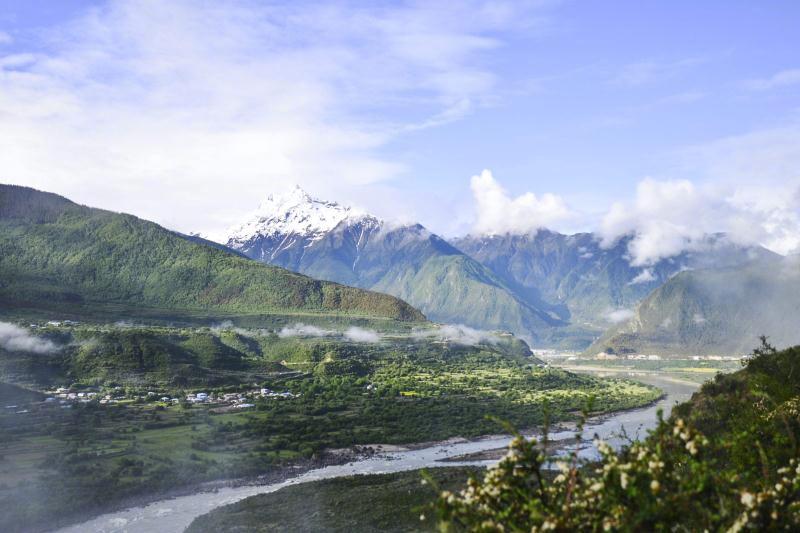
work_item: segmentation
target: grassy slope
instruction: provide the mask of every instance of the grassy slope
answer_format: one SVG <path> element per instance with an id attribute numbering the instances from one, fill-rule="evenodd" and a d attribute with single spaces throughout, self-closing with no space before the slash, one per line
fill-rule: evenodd
<path id="1" fill-rule="evenodd" d="M 39 401 L 43 399 L 44 395 L 36 391 L 29 390 L 15 385 L 0 382 L 0 402 L 3 406 L 15 404 L 19 402 L 26 402 Z"/>
<path id="2" fill-rule="evenodd" d="M 627 242 L 621 242 L 609 250 L 601 248 L 594 235 L 586 233 L 569 236 L 541 229 L 534 235 L 501 235 L 489 237 L 467 237 L 453 241 L 455 245 L 488 267 L 500 278 L 513 287 L 517 293 L 534 301 L 547 302 L 566 319 L 575 324 L 587 326 L 588 321 L 596 328 L 605 325 L 605 316 L 609 310 L 630 307 L 643 298 L 658 282 L 630 284 L 630 281 L 642 270 L 631 266 L 625 257 Z M 655 272 L 658 277 L 663 276 L 658 267 Z"/>
<path id="3" fill-rule="evenodd" d="M 430 486 L 421 486 L 422 477 L 419 470 L 394 474 L 355 476 L 302 484 L 285 488 L 274 493 L 255 496 L 211 512 L 194 520 L 186 532 L 195 533 L 211 531 L 221 532 L 268 531 L 393 532 L 436 531 L 436 523 L 430 518 L 424 522 L 420 520 L 420 515 L 437 494 Z M 428 471 L 443 490 L 453 490 L 464 485 L 469 475 L 480 471 L 474 468 L 441 468 Z"/>
<path id="4" fill-rule="evenodd" d="M 567 236 L 541 229 L 534 235 L 500 235 L 489 237 L 471 237 L 455 240 L 453 244 L 486 266 L 521 298 L 525 298 L 539 309 L 549 309 L 562 317 L 570 326 L 545 329 L 545 344 L 574 349 L 583 349 L 590 345 L 602 331 L 611 326 L 609 314 L 613 310 L 632 309 L 655 289 L 662 285 L 683 268 L 724 268 L 744 264 L 756 258 L 767 262 L 777 260 L 777 255 L 760 247 L 743 248 L 728 243 L 720 236 L 710 236 L 708 250 L 688 253 L 662 260 L 646 269 L 651 274 L 649 280 L 636 280 L 646 270 L 631 265 L 628 256 L 629 238 L 620 239 L 612 248 L 603 248 L 595 235 L 586 233 Z M 744 348 L 752 346 L 752 339 Z"/>
<path id="5" fill-rule="evenodd" d="M 322 281 L 253 262 L 222 250 L 189 241 L 155 224 L 131 216 L 80 206 L 58 196 L 22 187 L 0 185 L 0 301 L 9 306 L 49 308 L 58 304 L 91 308 L 94 303 L 109 303 L 177 310 L 230 313 L 303 312 L 385 317 L 403 320 L 423 320 L 421 313 L 394 297 Z"/>

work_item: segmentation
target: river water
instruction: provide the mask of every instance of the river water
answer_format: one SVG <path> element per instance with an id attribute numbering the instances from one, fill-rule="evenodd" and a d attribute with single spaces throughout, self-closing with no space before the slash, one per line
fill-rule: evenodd
<path id="1" fill-rule="evenodd" d="M 296 477 L 280 482 L 267 485 L 248 485 L 198 493 L 159 501 L 149 504 L 99 516 L 89 521 L 62 529 L 59 533 L 84 533 L 88 532 L 119 533 L 180 533 L 197 517 L 221 506 L 233 503 L 254 495 L 273 492 L 290 485 L 329 478 L 360 474 L 388 473 L 419 469 L 428 467 L 488 464 L 492 462 L 440 462 L 447 458 L 505 447 L 511 438 L 505 435 L 488 437 L 472 441 L 438 444 L 418 449 L 382 454 L 345 464 L 310 470 Z M 655 425 L 658 409 L 663 409 L 666 417 L 674 404 L 687 400 L 697 388 L 696 384 L 674 380 L 658 374 L 642 373 L 630 375 L 615 373 L 618 377 L 626 377 L 657 386 L 665 392 L 665 397 L 654 405 L 594 419 L 584 428 L 584 436 L 590 438 L 595 434 L 615 446 L 619 446 L 624 440 L 620 435 L 623 429 L 629 437 L 642 436 Z M 551 439 L 555 441 L 574 437 L 574 431 L 562 431 L 551 434 Z M 590 445 L 579 451 L 582 456 L 592 456 L 597 453 Z"/>

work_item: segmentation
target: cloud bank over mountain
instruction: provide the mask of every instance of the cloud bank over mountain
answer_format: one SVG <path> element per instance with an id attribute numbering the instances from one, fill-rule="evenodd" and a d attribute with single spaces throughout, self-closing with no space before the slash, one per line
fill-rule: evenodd
<path id="1" fill-rule="evenodd" d="M 477 213 L 474 229 L 475 233 L 492 235 L 510 233 L 528 233 L 544 227 L 551 227 L 569 218 L 571 213 L 563 198 L 548 192 L 538 196 L 530 191 L 513 199 L 494 177 L 490 170 L 483 170 L 480 175 L 473 176 L 470 182 Z"/>
<path id="2" fill-rule="evenodd" d="M 621 238 L 632 236 L 628 248 L 631 266 L 649 267 L 661 260 L 687 252 L 707 249 L 714 241 L 708 237 L 722 232 L 730 242 L 746 246 L 758 244 L 783 255 L 800 251 L 800 182 L 789 180 L 784 183 L 761 186 L 732 183 L 697 183 L 687 180 L 658 180 L 648 176 L 638 183 L 632 200 L 615 202 L 601 217 L 596 227 L 586 227 L 587 231 L 596 231 L 603 248 L 613 247 Z M 471 179 L 476 215 L 473 231 L 478 235 L 527 234 L 542 228 L 558 230 L 578 220 L 589 220 L 589 214 L 570 209 L 563 197 L 550 193 L 537 195 L 530 191 L 513 199 L 488 169 Z M 631 283 L 652 281 L 652 272 L 643 267 L 642 274 Z"/>
<path id="3" fill-rule="evenodd" d="M 658 180 L 646 178 L 638 184 L 634 201 L 615 203 L 602 219 L 599 232 L 602 244 L 607 247 L 613 246 L 622 236 L 634 235 L 629 245 L 631 264 L 635 266 L 649 266 L 664 258 L 672 257 L 686 251 L 699 250 L 709 246 L 708 236 L 722 231 L 731 242 L 743 245 L 760 244 L 778 253 L 787 254 L 797 250 L 800 245 L 800 221 L 797 189 L 786 196 L 777 194 L 757 196 L 756 191 L 734 186 L 722 187 L 698 186 L 687 180 Z"/>

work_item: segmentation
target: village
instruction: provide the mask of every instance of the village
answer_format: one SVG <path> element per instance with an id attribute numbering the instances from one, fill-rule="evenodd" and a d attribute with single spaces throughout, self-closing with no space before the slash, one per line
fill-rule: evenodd
<path id="1" fill-rule="evenodd" d="M 78 391 L 74 388 L 62 387 L 45 392 L 45 397 L 40 401 L 24 402 L 26 407 L 33 405 L 48 406 L 58 406 L 64 409 L 69 409 L 75 404 L 86 404 L 94 402 L 101 405 L 126 404 L 154 404 L 161 407 L 176 405 L 187 407 L 196 404 L 203 404 L 216 409 L 246 409 L 256 407 L 255 400 L 285 400 L 297 398 L 301 395 L 286 391 L 278 392 L 268 388 L 260 388 L 242 392 L 195 392 L 177 395 L 154 391 L 127 391 L 122 387 L 117 386 L 106 390 L 94 389 Z M 7 412 L 12 410 L 16 414 L 25 414 L 30 411 L 19 403 L 4 406 Z"/>

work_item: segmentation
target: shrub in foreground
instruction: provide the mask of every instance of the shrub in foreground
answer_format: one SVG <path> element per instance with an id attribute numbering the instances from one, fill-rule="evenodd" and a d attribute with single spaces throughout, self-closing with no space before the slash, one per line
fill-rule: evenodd
<path id="1" fill-rule="evenodd" d="M 583 464 L 574 452 L 568 460 L 556 463 L 557 471 L 552 471 L 544 448 L 535 441 L 518 436 L 511 442 L 507 455 L 494 467 L 488 469 L 482 481 L 472 478 L 461 492 L 442 492 L 435 506 L 442 531 L 745 531 L 800 531 L 800 465 L 794 458 L 785 466 L 769 474 L 759 486 L 743 484 L 739 475 L 716 467 L 716 458 L 709 454 L 709 441 L 678 418 L 672 425 L 662 420 L 648 441 L 633 444 L 619 455 L 604 442 L 595 442 L 601 458 L 597 463 Z"/>

